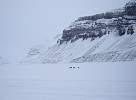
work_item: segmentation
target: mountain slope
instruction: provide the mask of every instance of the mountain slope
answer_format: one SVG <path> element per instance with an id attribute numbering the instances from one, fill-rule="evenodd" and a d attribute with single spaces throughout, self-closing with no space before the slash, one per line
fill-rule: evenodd
<path id="1" fill-rule="evenodd" d="M 81 57 L 75 59 L 71 62 L 100 62 L 115 61 L 131 61 L 136 60 L 136 34 L 131 35 L 133 36 L 125 35 L 124 36 L 117 38 L 118 37 L 114 37 L 117 39 L 112 39 L 113 37 L 114 36 L 110 37 L 109 36 L 109 40 L 108 39 L 103 43 L 102 43 L 101 47 L 97 48 L 93 53 L 88 53 L 84 55 Z M 110 39 L 110 42 L 109 41 Z M 111 41 L 112 40 L 112 43 Z"/>
<path id="2" fill-rule="evenodd" d="M 121 61 L 132 61 L 136 59 L 136 17 L 135 13 L 132 13 L 133 9 L 135 10 L 136 4 L 136 2 L 132 1 L 131 1 L 126 4 L 124 8 L 115 10 L 113 12 L 109 12 L 98 14 L 91 16 L 87 16 L 81 17 L 76 20 L 68 27 L 64 29 L 62 34 L 60 38 L 58 39 L 56 44 L 46 50 L 45 49 L 41 50 L 43 48 L 39 49 L 37 49 L 41 51 L 35 56 L 28 54 L 29 58 L 30 59 L 25 61 L 27 62 L 48 63 L 72 62 L 92 62 Z"/>

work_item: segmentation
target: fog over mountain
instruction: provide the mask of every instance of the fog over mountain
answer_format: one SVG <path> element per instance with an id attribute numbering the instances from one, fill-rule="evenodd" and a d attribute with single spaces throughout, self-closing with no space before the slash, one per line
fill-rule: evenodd
<path id="1" fill-rule="evenodd" d="M 58 1 L 50 0 L 22 0 L 24 1 L 16 0 L 1 0 L 0 3 L 0 43 L 1 47 L 0 51 L 0 55 L 5 57 L 9 59 L 14 62 L 15 61 L 21 59 L 24 54 L 26 54 L 28 49 L 36 45 L 43 44 L 48 45 L 52 42 L 49 41 L 57 34 L 62 34 L 62 30 L 72 22 L 81 16 L 86 16 L 95 14 L 115 9 L 115 8 L 119 8 L 124 5 L 127 0 L 103 0 L 103 3 L 98 0 L 56 0 Z"/>

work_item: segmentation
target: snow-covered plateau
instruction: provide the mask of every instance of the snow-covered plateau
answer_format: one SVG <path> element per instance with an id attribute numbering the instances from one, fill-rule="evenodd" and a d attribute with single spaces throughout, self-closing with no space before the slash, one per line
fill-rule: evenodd
<path id="1" fill-rule="evenodd" d="M 135 74 L 136 69 L 135 62 L 126 62 L 122 63 L 118 62 L 111 62 L 107 63 L 88 63 L 66 64 L 24 64 L 10 65 L 6 65 L 0 66 L 0 100 L 136 100 L 136 72 Z"/>

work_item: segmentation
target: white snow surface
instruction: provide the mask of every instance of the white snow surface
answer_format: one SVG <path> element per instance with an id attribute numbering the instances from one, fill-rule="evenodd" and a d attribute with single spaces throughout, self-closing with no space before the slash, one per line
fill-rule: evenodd
<path id="1" fill-rule="evenodd" d="M 136 100 L 136 67 L 136 63 L 134 62 L 130 62 L 118 63 L 113 62 L 111 63 L 81 63 L 83 64 L 78 63 L 74 64 L 75 63 L 69 64 L 33 64 L 35 65 L 29 64 L 24 64 L 8 65 L 0 66 L 0 100 Z M 68 68 L 70 67 L 76 67 L 74 68 Z"/>

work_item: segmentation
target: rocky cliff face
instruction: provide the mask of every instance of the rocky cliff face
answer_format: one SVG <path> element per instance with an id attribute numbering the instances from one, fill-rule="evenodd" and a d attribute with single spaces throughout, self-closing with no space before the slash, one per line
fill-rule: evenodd
<path id="1" fill-rule="evenodd" d="M 58 39 L 56 44 L 47 50 L 43 52 L 36 52 L 36 56 L 32 59 L 29 56 L 30 59 L 26 61 L 29 62 L 49 63 L 68 62 L 91 62 L 112 61 L 131 61 L 136 60 L 136 17 L 135 13 L 131 13 L 136 7 L 135 8 L 136 3 L 132 0 L 126 4 L 124 8 L 120 9 L 118 9 L 112 12 L 108 12 L 100 14 L 97 14 L 93 16 L 87 16 L 81 17 L 76 20 L 68 27 L 63 30 L 62 36 Z M 32 51 L 31 54 L 35 54 L 35 50 L 34 53 Z"/>
<path id="2" fill-rule="evenodd" d="M 111 31 L 115 29 L 119 32 L 116 33 L 120 36 L 124 35 L 126 32 L 126 31 L 133 31 L 133 28 L 132 21 L 134 22 L 136 19 L 135 13 L 130 15 L 136 8 L 136 3 L 132 2 L 128 2 L 123 9 L 118 9 L 112 12 L 108 12 L 100 14 L 98 14 L 91 16 L 87 16 L 81 17 L 79 18 L 75 21 L 67 28 L 63 30 L 63 33 L 61 39 L 58 40 L 58 43 L 61 44 L 65 42 L 73 42 L 77 40 L 82 38 L 84 40 L 90 38 L 93 40 L 98 37 L 100 38 L 101 37 L 106 34 L 110 34 L 110 30 Z M 133 34 L 135 32 L 127 32 L 129 34 Z M 131 4 L 132 6 L 132 7 L 130 6 Z"/>

